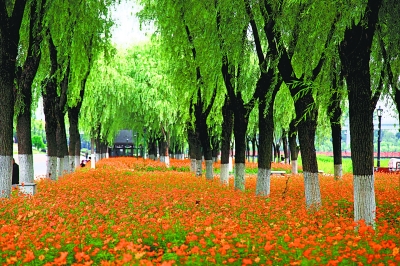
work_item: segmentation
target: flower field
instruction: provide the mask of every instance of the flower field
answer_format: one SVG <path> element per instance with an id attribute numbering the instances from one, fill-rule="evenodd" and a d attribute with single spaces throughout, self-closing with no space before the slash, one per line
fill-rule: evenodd
<path id="1" fill-rule="evenodd" d="M 255 196 L 256 177 L 250 174 L 246 181 L 246 192 L 241 192 L 233 190 L 233 178 L 229 187 L 220 185 L 217 175 L 213 181 L 207 181 L 205 177 L 197 178 L 189 171 L 189 161 L 171 160 L 171 169 L 166 169 L 162 163 L 134 158 L 112 158 L 99 161 L 96 169 L 84 168 L 78 169 L 75 173 L 66 175 L 56 182 L 44 179 L 37 182 L 37 194 L 32 197 L 18 195 L 18 191 L 14 190 L 10 199 L 0 200 L 0 265 L 216 265 L 372 265 L 400 265 L 400 234 L 399 175 L 377 173 L 375 185 L 377 201 L 377 225 L 375 230 L 360 223 L 356 232 L 353 217 L 352 175 L 345 175 L 341 181 L 335 181 L 331 176 L 320 176 L 322 208 L 318 213 L 309 213 L 305 210 L 304 187 L 301 175 L 271 176 L 271 194 L 269 198 Z"/>

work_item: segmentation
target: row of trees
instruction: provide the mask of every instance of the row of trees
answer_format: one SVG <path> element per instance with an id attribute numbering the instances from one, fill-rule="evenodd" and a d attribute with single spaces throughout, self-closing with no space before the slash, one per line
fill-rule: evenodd
<path id="1" fill-rule="evenodd" d="M 20 166 L 20 182 L 33 182 L 33 168 L 31 124 L 32 108 L 36 104 L 39 97 L 43 97 L 43 106 L 46 120 L 45 127 L 47 144 L 48 166 L 47 174 L 50 178 L 55 179 L 66 171 L 70 171 L 79 165 L 80 147 L 80 140 L 78 120 L 87 80 L 93 63 L 98 57 L 107 58 L 111 55 L 112 47 L 110 43 L 110 29 L 113 23 L 110 17 L 110 8 L 115 2 L 111 0 L 99 1 L 50 1 L 44 0 L 32 1 L 20 0 L 14 1 L 2 0 L 0 4 L 0 97 L 1 104 L 0 112 L 0 197 L 9 197 L 11 189 L 12 156 L 13 150 L 13 122 L 15 118 L 18 143 L 18 154 Z M 67 147 L 65 118 L 68 114 L 70 142 Z"/>
<path id="2" fill-rule="evenodd" d="M 289 149 L 294 172 L 296 168 L 298 147 L 296 141 L 298 136 L 302 158 L 307 208 L 311 210 L 318 209 L 321 202 L 315 146 L 315 133 L 330 130 L 334 153 L 335 177 L 341 178 L 341 121 L 343 112 L 349 112 L 351 135 L 351 147 L 353 164 L 355 220 L 365 219 L 368 224 L 374 223 L 375 211 L 373 160 L 373 114 L 377 101 L 382 94 L 392 98 L 397 107 L 399 102 L 397 52 L 398 40 L 393 31 L 398 25 L 395 16 L 400 6 L 394 1 L 354 1 L 349 5 L 336 0 L 328 3 L 321 1 L 253 1 L 247 0 L 186 2 L 165 0 L 161 1 L 140 1 L 144 8 L 139 15 L 143 23 L 151 23 L 156 30 L 151 43 L 126 50 L 112 65 L 98 65 L 97 80 L 103 80 L 112 74 L 108 81 L 92 86 L 104 86 L 108 106 L 104 105 L 103 95 L 92 95 L 93 102 L 86 109 L 95 112 L 102 122 L 101 135 L 112 137 L 116 128 L 146 128 L 149 141 L 150 154 L 154 154 L 156 141 L 160 144 L 161 158 L 168 157 L 168 149 L 179 150 L 184 140 L 189 142 L 192 169 L 200 173 L 199 164 L 202 154 L 206 161 L 206 177 L 212 179 L 212 154 L 214 149 L 221 149 L 221 182 L 227 183 L 230 144 L 232 131 L 235 139 L 235 189 L 244 190 L 246 138 L 254 142 L 259 135 L 259 168 L 256 194 L 267 196 L 270 192 L 270 175 L 273 143 L 277 136 L 286 141 L 289 148 L 284 150 L 287 158 Z M 109 115 L 123 112 L 121 119 Z M 102 106 L 98 111 L 93 106 Z"/>
<path id="3" fill-rule="evenodd" d="M 206 161 L 206 177 L 212 179 L 212 151 L 221 149 L 221 181 L 227 184 L 228 176 L 229 150 L 232 132 L 235 140 L 235 188 L 244 191 L 246 136 L 254 142 L 258 134 L 259 155 L 258 160 L 259 168 L 256 194 L 269 196 L 273 139 L 280 135 L 287 142 L 286 157 L 290 154 L 294 171 L 296 167 L 298 148 L 296 141 L 298 136 L 302 158 L 307 208 L 314 210 L 319 208 L 321 201 L 315 147 L 315 133 L 331 127 L 336 177 L 341 177 L 341 131 L 340 122 L 344 107 L 349 110 L 354 181 L 355 220 L 363 219 L 370 224 L 374 223 L 375 211 L 373 160 L 373 111 L 381 93 L 391 96 L 399 107 L 397 51 L 396 19 L 400 6 L 393 0 L 366 1 L 361 0 L 346 4 L 341 1 L 261 1 L 243 0 L 171 1 L 140 1 L 144 8 L 140 14 L 143 23 L 151 22 L 156 30 L 151 42 L 116 55 L 112 64 L 108 60 L 112 50 L 108 47 L 110 23 L 108 11 L 112 1 L 68 1 L 34 1 L 28 4 L 22 0 L 16 0 L 14 4 L 4 1 L 0 5 L 1 60 L 0 65 L 0 101 L 7 103 L 1 107 L 0 148 L 0 189 L 5 197 L 10 193 L 12 141 L 12 122 L 15 104 L 18 138 L 23 139 L 19 153 L 22 168 L 28 169 L 21 171 L 22 183 L 33 180 L 31 141 L 25 128 L 29 128 L 32 96 L 41 94 L 44 100 L 49 167 L 48 174 L 51 178 L 71 167 L 63 166 L 68 154 L 75 157 L 79 155 L 79 129 L 98 140 L 97 151 L 103 154 L 105 145 L 111 142 L 119 129 L 132 127 L 143 132 L 149 142 L 149 153 L 154 154 L 156 141 L 159 145 L 162 159 L 168 163 L 169 148 L 178 151 L 183 148 L 183 141 L 188 140 L 193 169 L 200 173 L 202 154 Z M 64 118 L 67 114 L 70 122 L 70 144 L 67 148 Z M 84 122 L 78 127 L 79 113 Z"/>
<path id="4" fill-rule="evenodd" d="M 354 198 L 355 220 L 363 219 L 370 224 L 374 223 L 376 207 L 375 200 L 373 162 L 373 113 L 377 102 L 382 93 L 391 97 L 399 104 L 397 55 L 398 37 L 393 32 L 399 25 L 395 18 L 400 6 L 394 1 L 356 1 L 346 4 L 340 1 L 300 1 L 253 1 L 247 0 L 186 2 L 165 0 L 156 2 L 142 0 L 144 8 L 140 15 L 144 22 L 149 21 L 155 24 L 156 32 L 153 39 L 157 44 L 159 64 L 167 64 L 164 84 L 180 96 L 181 107 L 178 112 L 186 117 L 189 145 L 200 144 L 207 163 L 216 127 L 221 124 L 222 165 L 227 164 L 224 149 L 224 142 L 229 141 L 230 127 L 233 127 L 236 151 L 235 188 L 244 191 L 245 144 L 251 112 L 258 107 L 259 163 L 257 194 L 268 195 L 270 190 L 270 173 L 274 126 L 279 125 L 280 131 L 292 138 L 298 133 L 304 174 L 306 204 L 309 209 L 318 209 L 321 202 L 315 146 L 315 136 L 320 115 L 330 123 L 334 153 L 335 175 L 341 177 L 341 119 L 344 103 L 348 102 L 354 181 Z M 281 89 L 286 90 L 285 102 L 276 100 Z M 296 145 L 290 145 L 292 161 L 296 162 Z M 294 117 L 282 114 L 288 111 L 294 105 Z M 281 114 L 279 122 L 273 120 L 273 112 Z M 220 176 L 224 181 L 224 170 Z M 193 153 L 190 158 L 198 157 Z"/>

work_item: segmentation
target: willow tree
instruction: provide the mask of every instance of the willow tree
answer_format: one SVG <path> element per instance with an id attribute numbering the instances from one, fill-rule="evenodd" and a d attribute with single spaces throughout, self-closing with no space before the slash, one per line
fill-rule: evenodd
<path id="1" fill-rule="evenodd" d="M 376 91 L 371 88 L 370 58 L 372 43 L 374 36 L 380 8 L 382 4 L 382 0 L 369 0 L 366 4 L 359 7 L 363 11 L 359 19 L 352 20 L 345 30 L 344 37 L 339 46 L 339 53 L 347 86 L 349 103 L 349 119 L 350 123 L 352 160 L 353 166 L 354 200 L 354 217 L 355 221 L 364 220 L 368 224 L 375 224 L 376 208 L 374 184 L 373 145 L 373 114 L 375 107 L 380 95 L 380 90 Z"/>
<path id="2" fill-rule="evenodd" d="M 220 87 L 221 81 L 217 68 L 215 53 L 216 44 L 214 40 L 215 27 L 213 23 L 207 23 L 213 16 L 211 11 L 204 8 L 211 2 L 189 2 L 159 1 L 156 5 L 152 2 L 142 1 L 144 8 L 140 15 L 142 22 L 153 21 L 157 31 L 155 40 L 159 41 L 162 58 L 170 63 L 165 65 L 170 68 L 168 78 L 171 84 L 178 94 L 183 91 L 190 96 L 181 101 L 181 112 L 189 115 L 187 123 L 190 146 L 191 158 L 196 157 L 199 175 L 201 171 L 201 159 L 203 153 L 207 163 L 206 176 L 212 179 L 212 158 L 211 137 L 209 133 L 214 125 L 213 119 L 209 118 L 209 113 L 212 106 L 216 88 Z M 198 19 L 199 11 L 205 19 L 200 24 Z M 202 146 L 194 149 L 198 144 Z"/>
<path id="3" fill-rule="evenodd" d="M 398 81 L 400 76 L 399 52 L 400 37 L 397 31 L 400 22 L 397 15 L 400 11 L 400 6 L 396 0 L 385 0 L 380 11 L 379 20 L 376 39 L 378 44 L 373 51 L 372 57 L 374 61 L 379 62 L 383 61 L 383 65 L 382 74 L 384 75 L 383 80 L 384 84 L 382 92 L 384 95 L 388 95 L 393 101 L 398 113 L 398 119 L 400 122 L 400 85 Z"/>
<path id="4" fill-rule="evenodd" d="M 52 1 L 46 16 L 46 21 L 49 45 L 48 59 L 51 63 L 49 68 L 51 73 L 46 80 L 46 85 L 43 93 L 46 124 L 47 126 L 46 133 L 48 137 L 48 174 L 55 178 L 55 169 L 57 169 L 58 175 L 62 175 L 64 172 L 74 168 L 75 159 L 69 165 L 69 156 L 66 136 L 65 117 L 69 106 L 76 106 L 79 101 L 81 101 L 80 92 L 82 88 L 82 81 L 85 77 L 89 67 L 88 58 L 93 47 L 106 49 L 109 42 L 110 30 L 112 24 L 108 10 L 113 1 L 107 2 L 83 1 Z M 92 39 L 92 47 L 88 40 Z M 71 121 L 76 122 L 76 117 Z"/>
<path id="5" fill-rule="evenodd" d="M 270 195 L 270 180 L 271 172 L 272 150 L 274 129 L 273 112 L 275 98 L 282 81 L 277 69 L 276 64 L 278 57 L 277 51 L 272 49 L 268 49 L 268 53 L 264 51 L 266 45 L 260 37 L 261 33 L 260 29 L 269 27 L 266 25 L 257 26 L 257 24 L 254 12 L 260 9 L 258 8 L 254 10 L 254 6 L 250 5 L 249 1 L 245 1 L 246 12 L 249 18 L 249 22 L 252 30 L 255 48 L 258 59 L 258 64 L 260 68 L 260 74 L 256 85 L 255 96 L 259 99 L 258 112 L 259 144 L 258 166 L 258 170 L 256 190 L 256 194 L 266 196 Z"/>
<path id="6" fill-rule="evenodd" d="M 12 165 L 13 143 L 13 127 L 14 105 L 14 85 L 16 69 L 16 64 L 18 53 L 18 47 L 20 36 L 19 32 L 21 25 L 26 4 L 26 0 L 18 0 L 14 1 L 1 1 L 0 4 L 0 102 L 2 103 L 0 109 L 0 197 L 10 197 L 11 187 Z"/>
<path id="7" fill-rule="evenodd" d="M 34 174 L 32 148 L 31 122 L 33 91 L 32 85 L 39 67 L 41 56 L 41 46 L 43 38 L 43 21 L 45 10 L 46 0 L 41 1 L 32 1 L 26 11 L 24 20 L 26 25 L 24 28 L 25 30 L 23 35 L 24 39 L 21 46 L 25 50 L 26 57 L 25 59 L 18 68 L 17 85 L 17 91 L 15 108 L 16 112 L 18 147 L 18 157 L 20 173 L 20 183 L 30 183 L 34 181 Z"/>
<path id="8" fill-rule="evenodd" d="M 295 7 L 282 5 L 275 7 L 268 3 L 264 2 L 265 4 L 261 9 L 263 13 L 263 17 L 267 25 L 275 25 L 265 32 L 271 49 L 277 49 L 280 56 L 278 66 L 279 71 L 284 81 L 290 88 L 291 95 L 295 101 L 296 118 L 296 122 L 299 134 L 299 139 L 303 165 L 303 170 L 305 189 L 306 204 L 308 209 L 318 209 L 321 204 L 321 198 L 316 155 L 315 148 L 315 134 L 317 126 L 318 110 L 315 98 L 315 89 L 312 85 L 320 73 L 326 58 L 329 47 L 333 45 L 332 37 L 334 36 L 337 17 L 335 5 L 331 6 L 318 2 L 306 3 L 301 3 Z M 315 23 L 319 23 L 321 18 L 318 12 L 312 13 L 302 12 L 306 9 L 311 7 L 320 12 L 324 12 L 324 24 L 320 24 L 320 27 L 315 28 Z M 321 38 L 313 38 L 310 42 L 309 34 L 310 30 L 315 36 L 320 34 Z M 285 38 L 286 30 L 292 33 L 289 38 Z M 299 19 L 294 17 L 292 13 L 301 14 Z M 277 14 L 281 14 L 281 17 L 277 17 Z"/>
<path id="9" fill-rule="evenodd" d="M 246 135 L 250 114 L 255 105 L 257 99 L 256 87 L 257 77 L 259 74 L 259 69 L 257 65 L 257 59 L 253 51 L 254 46 L 252 42 L 248 37 L 247 32 L 249 25 L 249 18 L 244 4 L 224 2 L 217 2 L 216 9 L 217 16 L 216 20 L 217 22 L 216 29 L 218 36 L 218 40 L 219 49 L 218 53 L 220 60 L 221 72 L 225 85 L 229 99 L 230 106 L 234 115 L 233 126 L 233 130 L 235 141 L 235 189 L 241 190 L 245 190 L 245 169 Z"/>

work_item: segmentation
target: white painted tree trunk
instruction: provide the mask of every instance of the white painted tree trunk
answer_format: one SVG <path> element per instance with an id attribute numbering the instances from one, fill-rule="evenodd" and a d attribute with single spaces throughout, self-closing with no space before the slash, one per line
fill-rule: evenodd
<path id="1" fill-rule="evenodd" d="M 70 168 L 69 157 L 67 154 L 63 159 L 64 169 L 63 173 L 62 173 L 63 175 L 70 172 Z"/>
<path id="2" fill-rule="evenodd" d="M 81 157 L 76 155 L 72 158 L 75 158 L 73 159 L 75 162 L 74 166 L 75 168 L 75 169 L 79 167 L 81 162 L 80 158 Z"/>
<path id="3" fill-rule="evenodd" d="M 245 189 L 245 164 L 243 163 L 235 163 L 235 169 L 234 186 L 236 190 L 239 190 L 244 191 Z"/>
<path id="4" fill-rule="evenodd" d="M 298 161 L 296 160 L 292 160 L 291 164 L 292 168 L 292 174 L 298 174 Z"/>
<path id="5" fill-rule="evenodd" d="M 31 154 L 20 154 L 18 155 L 19 169 L 19 184 L 24 183 L 33 183 L 34 181 L 34 174 L 33 159 L 33 155 Z"/>
<path id="6" fill-rule="evenodd" d="M 12 161 L 12 156 L 5 156 L 1 155 L 0 158 L 0 198 L 9 198 L 11 194 L 12 178 L 12 168 L 13 170 Z"/>
<path id="7" fill-rule="evenodd" d="M 96 153 L 95 156 L 95 160 L 96 162 L 100 160 L 101 158 L 101 153 Z"/>
<path id="8" fill-rule="evenodd" d="M 196 160 L 196 176 L 202 176 L 202 161 L 200 160 Z"/>
<path id="9" fill-rule="evenodd" d="M 233 164 L 232 157 L 229 157 L 229 161 L 228 168 L 229 172 L 233 172 Z"/>
<path id="10" fill-rule="evenodd" d="M 213 160 L 207 160 L 205 161 L 206 167 L 206 179 L 211 180 L 213 179 Z"/>
<path id="11" fill-rule="evenodd" d="M 169 156 L 164 156 L 164 161 L 167 168 L 171 167 L 170 166 L 170 160 Z"/>
<path id="12" fill-rule="evenodd" d="M 161 155 L 160 158 L 160 162 L 165 162 L 165 156 Z"/>
<path id="13" fill-rule="evenodd" d="M 90 161 L 91 163 L 91 169 L 95 169 L 96 160 L 95 153 L 93 153 L 92 152 Z"/>
<path id="14" fill-rule="evenodd" d="M 75 171 L 75 156 L 70 156 L 68 157 L 69 165 L 69 172 L 72 173 Z"/>
<path id="15" fill-rule="evenodd" d="M 196 173 L 197 170 L 196 165 L 196 159 L 191 159 L 190 162 L 191 162 L 190 165 L 190 172 Z"/>
<path id="16" fill-rule="evenodd" d="M 55 156 L 47 156 L 46 162 L 47 170 L 46 177 L 47 177 L 52 180 L 57 180 L 57 157 Z"/>
<path id="17" fill-rule="evenodd" d="M 63 172 L 64 168 L 63 169 L 64 166 L 62 158 L 57 157 L 57 178 L 58 180 L 60 176 L 61 177 Z"/>
<path id="18" fill-rule="evenodd" d="M 258 168 L 257 178 L 256 187 L 256 195 L 263 196 L 269 196 L 270 194 L 270 185 L 271 173 L 271 169 L 268 169 Z"/>
<path id="19" fill-rule="evenodd" d="M 221 164 L 220 173 L 220 180 L 221 184 L 226 185 L 228 186 L 229 184 L 229 164 Z"/>
<path id="20" fill-rule="evenodd" d="M 334 165 L 334 177 L 336 180 L 341 179 L 343 175 L 342 168 L 342 164 L 337 164 L 339 165 Z"/>
<path id="21" fill-rule="evenodd" d="M 375 191 L 374 186 L 374 175 L 356 175 L 353 177 L 354 195 L 354 219 L 357 223 L 357 221 L 364 220 L 366 224 L 374 226 L 375 225 L 376 211 Z"/>
<path id="22" fill-rule="evenodd" d="M 318 173 L 303 172 L 304 177 L 305 195 L 306 201 L 306 205 L 307 209 L 313 210 L 318 210 L 321 206 L 321 196 L 320 191 L 319 178 Z"/>

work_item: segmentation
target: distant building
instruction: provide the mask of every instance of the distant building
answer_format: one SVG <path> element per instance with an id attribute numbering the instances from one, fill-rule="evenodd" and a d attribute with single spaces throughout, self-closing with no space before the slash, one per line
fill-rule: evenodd
<path id="1" fill-rule="evenodd" d="M 111 150 L 111 154 L 110 155 L 111 157 L 122 156 L 133 156 L 135 147 L 135 145 L 133 141 L 134 134 L 132 130 L 120 130 L 114 141 L 114 144 Z"/>

